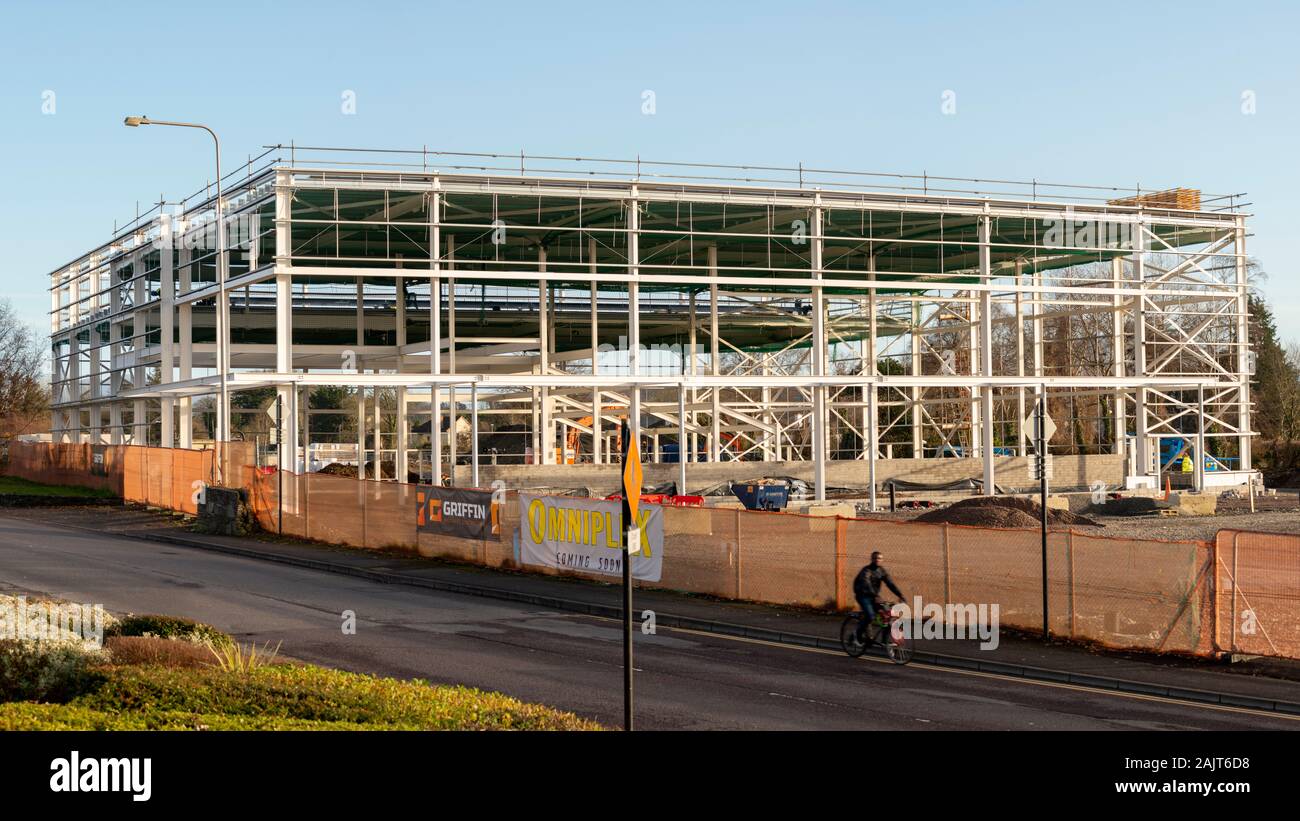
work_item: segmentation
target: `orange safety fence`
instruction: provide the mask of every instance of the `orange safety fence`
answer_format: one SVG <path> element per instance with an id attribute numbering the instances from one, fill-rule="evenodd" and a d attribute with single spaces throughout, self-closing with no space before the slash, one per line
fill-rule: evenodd
<path id="1" fill-rule="evenodd" d="M 657 587 L 735 599 L 833 609 L 853 608 L 852 579 L 874 550 L 886 551 L 888 565 L 906 595 L 936 605 L 997 605 L 1002 626 L 1037 631 L 1042 625 L 1041 535 L 1035 530 L 1001 530 L 951 525 L 793 515 L 718 508 L 664 508 L 664 571 Z M 1126 648 L 1205 654 L 1215 650 L 1216 611 L 1214 606 L 1213 545 L 1198 541 L 1159 541 L 1104 537 L 1075 530 L 1051 531 L 1048 543 L 1049 624 L 1055 635 Z M 250 488 L 255 513 L 264 529 L 337 544 L 406 550 L 428 556 L 499 566 L 516 561 L 514 542 L 520 515 L 512 493 L 502 511 L 502 541 L 485 541 L 418 532 L 415 523 L 415 486 L 332 476 L 260 474 Z M 529 567 L 541 573 L 584 573 Z M 276 502 L 283 485 L 283 512 Z"/>
<path id="2" fill-rule="evenodd" d="M 1212 574 L 1218 614 L 1216 644 L 1220 649 L 1233 653 L 1300 658 L 1300 550 L 1300 536 L 1221 529 L 1216 536 L 1216 558 Z"/>
<path id="3" fill-rule="evenodd" d="M 750 601 L 843 610 L 855 607 L 851 581 L 875 549 L 885 552 L 887 565 L 906 596 L 941 606 L 997 605 L 1000 625 L 1035 632 L 1042 626 L 1041 536 L 1037 530 L 1006 530 L 876 519 L 850 519 L 715 508 L 664 507 L 663 573 L 656 587 Z M 1052 530 L 1048 542 L 1048 626 L 1055 635 L 1119 648 L 1200 654 L 1222 651 L 1300 658 L 1300 536 L 1221 531 L 1214 542 L 1112 538 L 1081 530 Z M 519 506 L 512 491 L 500 511 L 501 540 L 478 540 L 418 531 L 416 526 L 416 485 L 256 468 L 246 463 L 227 473 L 227 484 L 245 487 L 257 523 L 267 531 L 340 545 L 399 550 L 493 567 L 518 566 Z M 194 481 L 207 481 L 213 469 L 211 452 L 110 446 L 101 460 L 108 471 L 89 472 L 91 445 L 32 446 L 17 442 L 11 449 L 9 472 L 37 480 L 91 486 L 117 481 L 124 498 L 193 513 Z M 529 566 L 530 571 L 610 580 L 609 576 Z"/>
<path id="4" fill-rule="evenodd" d="M 108 490 L 128 501 L 195 514 L 199 489 L 216 482 L 215 451 L 123 445 L 97 445 L 86 443 L 44 443 L 10 442 L 6 474 L 48 484 L 69 485 Z M 246 472 L 242 465 L 252 457 L 252 443 L 228 443 L 224 450 L 227 461 L 226 485 L 240 487 Z"/>

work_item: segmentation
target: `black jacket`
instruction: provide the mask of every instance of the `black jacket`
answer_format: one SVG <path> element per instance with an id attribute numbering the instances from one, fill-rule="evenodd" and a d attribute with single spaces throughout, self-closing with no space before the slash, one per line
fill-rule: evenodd
<path id="1" fill-rule="evenodd" d="M 903 594 L 896 585 L 887 571 L 883 566 L 870 564 L 863 567 L 856 576 L 853 583 L 853 591 L 856 598 L 864 598 L 869 596 L 873 599 L 878 598 L 882 584 L 895 594 L 900 599 L 904 598 Z"/>

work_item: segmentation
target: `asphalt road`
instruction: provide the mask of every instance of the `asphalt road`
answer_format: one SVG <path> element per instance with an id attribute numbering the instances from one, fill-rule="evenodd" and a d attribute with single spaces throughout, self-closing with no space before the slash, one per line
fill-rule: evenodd
<path id="1" fill-rule="evenodd" d="M 356 671 L 475 686 L 566 709 L 613 726 L 622 724 L 621 632 L 617 622 L 476 597 L 392 585 L 202 550 L 89 533 L 0 515 L 0 591 L 39 593 L 103 606 L 111 611 L 169 613 L 210 623 L 247 641 L 282 643 L 282 652 L 295 658 Z M 656 635 L 635 634 L 637 727 L 647 729 L 1300 729 L 1300 721 L 1265 713 L 1192 704 L 914 665 L 902 668 L 878 659 L 853 660 L 839 653 L 661 628 Z M 345 635 L 340 627 L 344 610 L 356 612 L 357 634 Z"/>

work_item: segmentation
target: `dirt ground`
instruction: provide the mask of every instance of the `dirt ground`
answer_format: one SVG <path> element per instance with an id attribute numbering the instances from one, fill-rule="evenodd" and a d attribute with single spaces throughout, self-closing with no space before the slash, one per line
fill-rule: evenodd
<path id="1" fill-rule="evenodd" d="M 1079 529 L 1103 536 L 1177 540 L 1182 539 L 1212 540 L 1219 529 L 1237 529 L 1300 535 L 1300 510 L 1279 511 L 1272 510 L 1254 513 L 1235 513 L 1207 516 L 1110 516 L 1090 515 L 1093 519 L 1104 526 L 1099 528 L 1079 526 Z M 918 519 L 926 510 L 901 510 L 893 514 L 886 513 L 875 515 L 905 521 Z"/>
<path id="2" fill-rule="evenodd" d="M 1124 537 L 1163 539 L 1191 539 L 1212 540 L 1217 531 L 1223 529 L 1232 529 L 1291 534 L 1300 534 L 1300 511 L 1263 511 L 1253 514 L 1248 513 L 1205 516 L 1189 516 L 1093 517 L 1106 526 L 1100 530 L 1102 535 Z"/>
<path id="3" fill-rule="evenodd" d="M 925 512 L 916 517 L 915 521 L 931 523 L 945 523 L 998 528 L 1029 528 L 1040 526 L 1042 510 L 1036 500 L 1020 497 L 980 497 L 963 499 L 947 506 Z M 1096 526 L 1094 521 L 1069 511 L 1048 508 L 1049 525 L 1065 526 L 1078 525 Z"/>

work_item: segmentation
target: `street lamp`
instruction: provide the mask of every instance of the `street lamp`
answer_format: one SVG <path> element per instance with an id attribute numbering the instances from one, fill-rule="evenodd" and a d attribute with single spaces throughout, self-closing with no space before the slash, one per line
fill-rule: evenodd
<path id="1" fill-rule="evenodd" d="M 126 116 L 123 124 L 128 127 L 155 125 L 202 129 L 212 136 L 215 145 L 216 171 L 215 181 L 216 189 L 215 209 L 217 228 L 217 262 L 218 294 L 216 308 L 217 369 L 219 373 L 220 395 L 217 411 L 216 454 L 216 476 L 219 486 L 223 481 L 222 457 L 224 452 L 223 443 L 229 439 L 228 396 L 227 374 L 229 369 L 228 352 L 228 304 L 225 290 L 228 266 L 221 184 L 221 159 L 219 137 L 210 127 L 201 124 L 181 122 L 153 120 L 145 116 Z M 171 362 L 165 364 L 170 378 Z"/>

